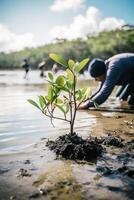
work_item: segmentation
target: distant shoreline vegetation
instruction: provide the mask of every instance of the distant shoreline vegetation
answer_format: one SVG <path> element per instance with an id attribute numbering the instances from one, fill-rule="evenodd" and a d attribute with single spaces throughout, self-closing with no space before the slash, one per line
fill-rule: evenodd
<path id="1" fill-rule="evenodd" d="M 55 43 L 48 44 L 40 47 L 34 48 L 27 48 L 21 51 L 17 52 L 8 53 L 8 54 L 4 53 L 0 53 L 0 69 L 22 69 L 22 63 L 23 59 L 27 58 L 29 61 L 31 65 L 31 69 L 37 69 L 38 64 L 43 60 L 47 61 L 46 62 L 46 70 L 51 70 L 54 63 L 48 56 L 51 52 L 59 54 L 66 60 L 71 59 L 78 61 L 88 57 L 91 59 L 95 57 L 100 57 L 98 58 L 106 59 L 109 57 L 119 53 L 123 53 L 127 52 L 134 53 L 134 29 L 130 30 L 119 30 L 106 32 L 102 32 L 97 36 L 88 37 L 84 40 L 81 38 L 76 39 L 71 41 L 63 40 L 59 40 Z"/>

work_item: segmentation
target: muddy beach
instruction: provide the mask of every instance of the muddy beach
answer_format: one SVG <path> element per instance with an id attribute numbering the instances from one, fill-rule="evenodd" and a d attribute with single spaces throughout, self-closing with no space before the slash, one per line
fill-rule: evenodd
<path id="1" fill-rule="evenodd" d="M 115 112 L 122 108 L 128 111 L 127 104 L 120 105 L 120 102 L 111 99 L 107 101 L 103 108 L 101 106 L 99 111 L 78 111 L 75 126 L 75 132 L 77 133 L 71 142 L 75 141 L 78 145 L 70 144 L 75 155 L 66 154 L 68 157 L 63 156 L 67 149 L 69 149 L 67 143 L 65 148 L 62 137 L 67 134 L 69 129 L 67 124 L 57 121 L 54 122 L 56 127 L 55 130 L 51 125 L 48 119 L 47 119 L 31 107 L 25 100 L 29 98 L 35 98 L 39 95 L 45 93 L 46 89 L 46 85 L 41 83 L 45 80 L 40 80 L 37 73 L 33 72 L 29 80 L 22 80 L 23 73 L 15 72 L 0 72 L 5 75 L 2 76 L 0 90 L 2 95 L 0 97 L 1 104 L 0 105 L 0 166 L 0 200 L 7 200 L 11 199 L 22 200 L 34 199 L 57 200 L 105 200 L 109 199 L 118 200 L 131 200 L 134 196 L 133 187 L 134 189 L 134 158 L 133 154 L 134 148 L 134 117 L 132 113 Z M 63 147 L 58 155 L 54 150 L 52 150 L 46 145 L 48 141 L 54 141 L 60 136 Z M 99 147 L 97 153 L 95 159 L 91 159 L 88 156 L 91 148 L 90 144 L 95 141 Z M 81 78 L 80 86 L 88 85 L 92 84 L 91 80 L 84 81 Z M 88 146 L 88 152 L 85 152 L 84 144 Z M 83 154 L 80 151 L 84 149 Z M 56 149 L 59 150 L 59 145 Z M 96 88 L 90 88 L 93 90 Z M 77 151 L 75 148 L 77 146 Z"/>
<path id="2" fill-rule="evenodd" d="M 98 139 L 98 143 L 102 146 L 103 150 L 97 159 L 89 161 L 81 159 L 66 159 L 61 156 L 57 156 L 55 152 L 49 149 L 46 145 L 48 139 L 42 138 L 39 142 L 28 148 L 22 153 L 9 154 L 1 156 L 0 161 L 0 192 L 1 200 L 12 199 L 25 200 L 25 199 L 68 200 L 68 199 L 73 200 L 83 200 L 89 199 L 102 200 L 110 198 L 114 200 L 124 200 L 133 199 L 134 195 L 133 186 L 134 188 L 134 121 L 133 114 L 120 113 L 114 112 L 80 111 L 79 114 L 82 115 L 86 112 L 86 118 L 84 120 L 89 117 L 89 119 L 96 118 L 96 122 L 92 128 L 86 125 L 87 136 L 84 138 L 89 138 L 93 140 L 96 136 Z M 80 137 L 82 137 L 82 129 L 81 131 Z"/>

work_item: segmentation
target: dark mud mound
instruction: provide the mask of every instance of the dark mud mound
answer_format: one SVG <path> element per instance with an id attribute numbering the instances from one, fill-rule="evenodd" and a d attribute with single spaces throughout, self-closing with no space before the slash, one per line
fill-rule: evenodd
<path id="1" fill-rule="evenodd" d="M 124 148 L 124 152 L 130 152 L 134 153 L 134 139 L 131 140 L 126 143 L 125 142 Z"/>
<path id="2" fill-rule="evenodd" d="M 110 137 L 111 141 L 110 140 L 109 139 L 108 137 L 104 138 L 105 139 L 99 142 L 102 144 L 106 144 L 103 142 L 108 141 L 110 141 L 110 142 L 108 145 L 113 145 L 111 143 L 112 140 L 115 142 L 114 145 L 114 146 L 118 147 L 117 148 L 121 147 L 119 151 L 117 152 L 116 157 L 117 155 L 116 159 L 113 159 L 109 157 L 105 157 L 105 155 L 103 155 L 103 160 L 107 160 L 107 162 L 97 166 L 96 170 L 103 175 L 107 175 L 105 176 L 112 175 L 117 175 L 121 177 L 127 177 L 133 179 L 134 179 L 134 164 L 133 166 L 134 160 L 134 141 L 133 139 L 127 142 L 122 142 L 123 140 L 119 137 L 116 138 L 116 137 Z M 118 163 L 119 166 L 120 164 L 120 167 L 116 167 Z M 112 139 L 116 139 L 118 140 L 114 140 Z M 119 138 L 119 142 L 118 139 L 118 138 Z M 110 155 L 112 155 L 111 153 Z"/>
<path id="3" fill-rule="evenodd" d="M 123 139 L 121 137 L 117 136 L 113 136 L 110 134 L 106 137 L 102 137 L 101 139 L 97 139 L 99 143 L 105 145 L 110 146 L 114 146 L 120 148 L 124 146 L 123 141 Z"/>
<path id="4" fill-rule="evenodd" d="M 103 175 L 107 176 L 108 175 L 119 175 L 128 176 L 130 178 L 134 179 L 134 167 L 125 165 L 123 165 L 120 167 L 115 169 L 115 168 L 107 166 L 98 166 L 96 170 Z"/>
<path id="5" fill-rule="evenodd" d="M 118 172 L 124 174 L 122 175 L 127 175 L 129 177 L 134 179 L 134 167 L 130 166 L 124 166 L 126 165 L 123 166 L 119 168 L 118 167 Z"/>
<path id="6" fill-rule="evenodd" d="M 49 141 L 47 142 L 47 146 L 52 150 L 59 156 L 60 155 L 65 158 L 67 159 L 76 160 L 83 160 L 90 161 L 97 158 L 100 154 L 101 155 L 103 149 L 101 145 L 97 143 L 98 142 L 92 139 L 83 139 L 80 137 L 75 133 L 72 134 L 67 134 L 59 137 L 54 141 Z"/>

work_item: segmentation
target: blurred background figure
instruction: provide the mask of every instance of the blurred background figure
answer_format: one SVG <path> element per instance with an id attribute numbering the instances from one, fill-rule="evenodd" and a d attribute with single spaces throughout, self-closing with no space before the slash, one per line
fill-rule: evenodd
<path id="1" fill-rule="evenodd" d="M 55 73 L 59 72 L 58 71 L 58 65 L 55 63 L 54 63 L 52 68 L 52 72 Z"/>
<path id="2" fill-rule="evenodd" d="M 30 67 L 29 63 L 27 59 L 24 59 L 24 62 L 22 66 L 24 68 L 25 72 L 24 79 L 28 79 L 28 75 Z"/>
<path id="3" fill-rule="evenodd" d="M 43 59 L 43 61 L 39 63 L 38 68 L 40 71 L 40 77 L 47 77 L 44 75 L 45 65 L 46 63 Z"/>

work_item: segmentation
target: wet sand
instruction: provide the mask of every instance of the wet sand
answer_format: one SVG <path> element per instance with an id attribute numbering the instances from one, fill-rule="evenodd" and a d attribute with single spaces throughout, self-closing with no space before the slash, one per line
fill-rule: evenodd
<path id="1" fill-rule="evenodd" d="M 32 199 L 59 200 L 90 200 L 88 199 L 97 200 L 131 200 L 134 196 L 133 187 L 134 189 L 134 180 L 133 176 L 134 158 L 132 155 L 133 151 L 129 150 L 123 152 L 123 148 L 118 148 L 114 146 L 105 146 L 106 150 L 103 155 L 93 162 L 65 160 L 61 158 L 57 159 L 55 153 L 49 150 L 45 145 L 48 138 L 53 139 L 68 132 L 68 125 L 59 121 L 55 121 L 56 129 L 53 129 L 47 119 L 31 107 L 31 105 L 27 104 L 26 99 L 30 98 L 34 98 L 41 94 L 45 94 L 46 88 L 45 79 L 40 79 L 38 72 L 30 72 L 28 81 L 23 79 L 23 71 L 4 72 L 0 72 L 1 80 L 1 85 L 0 89 L 1 93 L 1 111 L 0 115 L 1 119 L 0 124 L 1 132 L 0 139 L 0 200 L 7 200 L 11 199 L 24 200 Z M 124 142 L 134 139 L 134 115 L 120 112 L 86 111 L 79 111 L 75 125 L 75 131 L 84 138 L 87 138 L 91 136 L 96 137 L 106 136 L 110 134 L 114 136 L 119 134 L 124 140 Z M 114 100 L 105 104 L 106 108 L 116 108 L 119 102 Z M 94 85 L 91 80 L 85 80 L 80 81 L 80 86 L 90 85 Z M 128 175 L 127 167 L 133 168 Z"/>
<path id="2" fill-rule="evenodd" d="M 102 157 L 98 158 L 96 162 L 76 161 L 57 159 L 55 153 L 51 151 L 45 146 L 46 140 L 42 138 L 38 143 L 26 149 L 21 153 L 1 155 L 0 160 L 0 199 L 3 200 L 13 199 L 24 200 L 30 199 L 61 200 L 90 200 L 88 199 L 97 200 L 105 200 L 109 199 L 118 200 L 126 200 L 133 199 L 134 195 L 134 178 L 122 173 L 117 173 L 116 169 L 121 168 L 124 163 L 128 166 L 134 169 L 134 158 L 127 156 L 123 157 L 126 153 L 120 148 L 113 146 L 106 146 L 106 151 Z M 81 121 L 82 125 L 86 120 L 85 124 L 79 133 L 82 136 L 87 137 L 91 136 L 96 137 L 106 136 L 109 134 L 114 135 L 119 135 L 126 142 L 134 139 L 134 118 L 133 114 L 109 112 L 87 111 L 79 111 L 78 115 L 85 115 L 85 118 L 77 122 Z M 116 171 L 116 173 L 104 173 L 103 169 Z M 88 120 L 93 120 L 93 124 L 88 124 Z M 78 128 L 76 125 L 76 133 L 80 126 L 80 124 Z"/>

